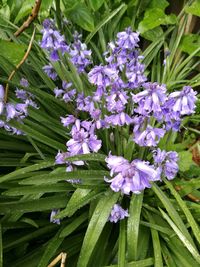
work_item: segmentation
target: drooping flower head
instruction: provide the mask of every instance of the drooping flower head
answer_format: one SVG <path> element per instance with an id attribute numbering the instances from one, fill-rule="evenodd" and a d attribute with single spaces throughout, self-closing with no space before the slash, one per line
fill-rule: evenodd
<path id="1" fill-rule="evenodd" d="M 109 217 L 108 220 L 111 222 L 117 223 L 120 220 L 124 219 L 125 217 L 129 217 L 128 210 L 124 210 L 119 204 L 115 204 L 112 209 Z"/>
<path id="2" fill-rule="evenodd" d="M 122 157 L 118 156 L 112 156 L 110 153 L 109 155 L 105 160 L 107 163 L 108 167 L 111 171 L 110 172 L 111 177 L 113 177 L 111 180 L 105 179 L 108 182 L 112 184 L 110 186 L 113 191 L 117 192 L 121 191 L 124 194 L 130 194 L 130 192 L 132 192 L 136 194 L 138 194 L 146 188 L 150 188 L 151 186 L 150 182 L 160 180 L 160 173 L 158 169 L 154 169 L 154 166 L 150 166 L 149 162 L 142 161 L 137 159 L 130 162 Z"/>
<path id="3" fill-rule="evenodd" d="M 160 148 L 157 148 L 159 149 L 153 151 L 154 165 L 159 168 L 160 168 L 160 172 L 169 180 L 170 180 L 174 179 L 177 173 L 179 168 L 177 163 L 178 159 L 178 155 L 177 152 L 173 151 L 166 152 L 165 150 L 160 150 Z"/>
<path id="4" fill-rule="evenodd" d="M 169 95 L 169 100 L 173 99 L 173 105 L 172 109 L 173 111 L 178 113 L 183 116 L 184 115 L 188 115 L 193 114 L 196 106 L 195 105 L 197 98 L 196 96 L 197 92 L 196 92 L 189 86 L 184 86 L 182 91 L 178 91 L 174 92 Z"/>

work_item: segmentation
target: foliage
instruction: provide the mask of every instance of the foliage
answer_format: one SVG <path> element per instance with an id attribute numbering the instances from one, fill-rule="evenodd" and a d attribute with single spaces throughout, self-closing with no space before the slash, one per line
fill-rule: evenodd
<path id="1" fill-rule="evenodd" d="M 84 160 L 87 166 L 72 172 L 66 172 L 64 165 L 55 165 L 55 156 L 58 150 L 66 151 L 65 142 L 70 139 L 69 132 L 60 122 L 60 117 L 73 113 L 74 107 L 71 103 L 66 104 L 53 96 L 53 91 L 60 83 L 50 79 L 41 68 L 48 63 L 47 56 L 38 44 L 41 26 L 36 22 L 37 31 L 36 40 L 27 60 L 15 75 L 12 81 L 8 81 L 9 74 L 20 61 L 30 40 L 32 26 L 17 39 L 12 35 L 16 28 L 15 24 L 21 22 L 29 14 L 34 1 L 2 1 L 0 24 L 1 29 L 0 52 L 1 83 L 10 84 L 9 99 L 16 101 L 14 94 L 14 87 L 22 88 L 19 81 L 23 77 L 27 78 L 30 84 L 27 90 L 35 95 L 39 110 L 29 107 L 29 115 L 22 124 L 13 120 L 11 125 L 24 132 L 24 136 L 10 135 L 1 128 L 0 135 L 1 170 L 0 183 L 1 196 L 0 209 L 1 218 L 0 239 L 0 266 L 34 266 L 45 267 L 62 251 L 67 252 L 66 266 L 76 266 L 80 267 L 91 266 L 154 266 L 158 267 L 165 266 L 199 266 L 200 262 L 199 248 L 200 244 L 199 217 L 199 206 L 195 201 L 200 199 L 199 166 L 192 161 L 192 154 L 188 149 L 195 141 L 199 134 L 198 124 L 200 119 L 199 114 L 186 118 L 182 124 L 181 133 L 173 133 L 170 138 L 165 138 L 158 144 L 161 149 L 178 151 L 180 159 L 179 166 L 180 170 L 175 180 L 171 181 L 164 179 L 164 183 L 154 183 L 151 188 L 138 195 L 133 194 L 122 200 L 122 195 L 112 192 L 103 179 L 110 174 L 105 164 L 106 149 L 102 148 L 101 152 L 71 157 L 68 161 Z M 199 57 L 198 34 L 186 32 L 190 21 L 188 13 L 198 15 L 199 0 L 186 6 L 177 17 L 172 14 L 166 14 L 165 9 L 170 4 L 166 1 L 134 1 L 62 1 L 60 5 L 45 0 L 38 21 L 49 15 L 55 17 L 58 26 L 62 32 L 70 35 L 76 29 L 83 34 L 85 41 L 95 56 L 94 63 L 103 62 L 102 54 L 106 49 L 107 42 L 114 39 L 118 31 L 131 24 L 132 28 L 141 32 L 143 37 L 141 41 L 142 52 L 148 78 L 153 82 L 165 83 L 170 93 L 187 85 L 197 89 L 200 84 Z M 73 65 L 65 59 L 64 64 L 55 64 L 54 66 L 61 80 L 66 76 L 80 90 L 94 90 L 83 74 L 79 75 Z M 108 217 L 113 206 L 118 201 L 122 201 L 123 206 L 129 208 L 129 217 L 115 224 L 108 222 Z M 52 209 L 60 210 L 56 217 L 62 221 L 60 225 L 50 223 L 50 213 Z M 127 139 L 127 155 L 136 155 L 137 151 Z M 59 12 L 60 8 L 66 18 L 73 23 L 64 24 Z M 81 179 L 82 183 L 76 184 L 67 183 L 66 179 Z M 101 132 L 102 138 L 106 138 L 106 132 Z M 112 146 L 119 148 L 117 140 Z M 166 56 L 166 51 L 170 51 L 170 55 Z M 166 59 L 166 66 L 162 63 Z"/>

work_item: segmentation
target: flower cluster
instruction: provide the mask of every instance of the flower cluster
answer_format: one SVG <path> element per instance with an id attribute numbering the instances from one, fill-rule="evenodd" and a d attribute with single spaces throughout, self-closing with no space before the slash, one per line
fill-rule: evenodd
<path id="1" fill-rule="evenodd" d="M 10 125 L 9 122 L 10 120 L 14 119 L 19 122 L 22 123 L 24 118 L 28 116 L 28 107 L 31 106 L 35 108 L 38 108 L 36 104 L 33 100 L 34 99 L 34 95 L 29 92 L 25 91 L 26 90 L 16 88 L 15 95 L 16 93 L 16 98 L 21 100 L 23 102 L 19 103 L 13 103 L 7 102 L 9 103 L 4 103 L 4 99 L 5 91 L 2 85 L 0 85 L 0 115 L 2 115 L 5 119 L 0 120 L 0 128 L 4 128 L 7 131 L 14 134 L 20 135 L 24 134 L 23 132 Z M 27 80 L 23 78 L 20 81 L 21 86 L 25 88 L 29 86 L 29 84 Z"/>
<path id="2" fill-rule="evenodd" d="M 58 30 L 57 30 L 53 21 L 54 20 L 46 19 L 43 23 L 42 36 L 42 40 L 40 44 L 40 46 L 48 52 L 51 61 L 58 61 L 60 58 L 59 54 L 63 55 L 67 53 L 71 61 L 77 69 L 78 73 L 84 72 L 86 67 L 91 64 L 91 50 L 87 50 L 87 48 L 86 44 L 81 42 L 81 40 L 82 36 L 76 32 L 75 32 L 73 36 L 75 42 L 68 44 L 67 43 L 63 34 L 62 36 Z M 45 72 L 51 79 L 55 80 L 57 76 L 51 64 L 43 67 L 43 68 Z"/>
<path id="3" fill-rule="evenodd" d="M 145 66 L 142 62 L 142 57 L 139 50 L 139 34 L 132 31 L 130 27 L 118 33 L 115 40 L 109 43 L 106 51 L 103 56 L 105 64 L 93 66 L 87 74 L 88 81 L 91 85 L 87 90 L 87 96 L 84 91 L 80 93 L 74 88 L 74 84 L 63 82 L 61 88 L 55 88 L 54 94 L 66 102 L 72 102 L 75 108 L 74 114 L 69 114 L 61 119 L 63 126 L 69 128 L 71 137 L 66 144 L 66 152 L 59 152 L 56 158 L 56 164 L 67 164 L 67 171 L 72 171 L 75 166 L 83 164 L 69 163 L 66 158 L 77 155 L 98 152 L 105 145 L 109 154 L 105 160 L 110 171 L 111 180 L 105 176 L 105 181 L 109 183 L 112 190 L 127 195 L 131 193 L 138 194 L 146 188 L 150 188 L 153 181 L 162 181 L 162 176 L 170 180 L 174 178 L 178 171 L 178 154 L 173 151 L 165 151 L 158 148 L 160 140 L 172 131 L 179 131 L 183 117 L 194 113 L 196 97 L 196 92 L 188 85 L 177 91 L 169 93 L 166 85 L 148 81 L 145 75 Z M 67 45 L 60 34 L 56 35 L 50 26 L 44 24 L 42 47 L 49 51 L 51 59 L 56 60 L 51 56 L 60 51 L 60 55 L 67 52 L 71 61 L 79 72 L 86 72 L 86 68 L 91 62 L 91 51 L 87 50 L 86 45 L 81 43 L 79 34 L 75 33 L 73 43 Z M 122 144 L 115 144 L 121 139 L 125 139 L 125 143 L 130 142 L 137 144 L 136 149 L 142 149 L 154 147 L 153 153 L 150 149 L 149 162 L 135 156 L 129 160 L 124 157 L 126 151 Z M 115 204 L 108 220 L 115 222 L 128 216 L 128 212 Z M 48 65 L 44 70 L 52 79 L 56 79 L 57 75 L 52 66 Z M 107 141 L 106 146 L 99 137 L 105 129 Z M 116 146 L 122 146 L 119 150 Z"/>

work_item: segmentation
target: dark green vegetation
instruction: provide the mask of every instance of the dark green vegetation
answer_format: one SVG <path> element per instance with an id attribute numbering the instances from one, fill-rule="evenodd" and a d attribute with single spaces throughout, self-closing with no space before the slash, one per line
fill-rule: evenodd
<path id="1" fill-rule="evenodd" d="M 192 159 L 192 150 L 197 163 L 200 150 L 198 140 L 200 131 L 199 127 L 200 117 L 200 105 L 198 101 L 195 115 L 185 118 L 180 134 L 174 133 L 169 140 L 162 140 L 159 146 L 168 150 L 176 150 L 180 156 L 178 176 L 174 181 L 154 184 L 152 188 L 139 195 L 130 196 L 129 218 L 116 224 L 107 223 L 107 219 L 113 205 L 120 196 L 111 192 L 103 177 L 108 173 L 104 161 L 105 157 L 103 149 L 99 154 L 75 157 L 89 162 L 84 170 L 65 173 L 65 167 L 55 166 L 54 160 L 58 150 L 66 151 L 65 143 L 70 136 L 60 122 L 60 118 L 73 110 L 73 106 L 65 104 L 54 97 L 53 90 L 57 85 L 43 72 L 42 67 L 48 62 L 44 53 L 39 46 L 41 23 L 46 16 L 55 18 L 58 28 L 69 38 L 74 29 L 82 33 L 85 41 L 93 52 L 95 62 L 103 61 L 101 54 L 106 50 L 106 43 L 113 39 L 117 32 L 129 26 L 141 33 L 141 47 L 147 74 L 150 80 L 166 84 L 169 91 L 180 88 L 184 85 L 191 85 L 197 92 L 200 84 L 200 46 L 200 38 L 197 31 L 200 13 L 200 1 L 170 1 L 178 4 L 169 3 L 165 0 L 119 1 L 94 0 L 82 1 L 43 1 L 38 19 L 34 22 L 36 34 L 32 49 L 27 59 L 10 82 L 9 99 L 15 100 L 14 87 L 20 88 L 20 77 L 26 77 L 30 84 L 29 91 L 35 95 L 40 110 L 29 109 L 29 115 L 22 124 L 12 121 L 12 125 L 26 133 L 25 136 L 8 135 L 6 131 L 0 129 L 0 164 L 1 168 L 0 179 L 0 213 L 1 217 L 0 238 L 0 266 L 25 267 L 45 267 L 61 252 L 68 253 L 66 266 L 91 267 L 105 266 L 136 267 L 154 266 L 183 267 L 200 267 L 200 232 L 199 228 L 200 208 L 198 202 L 200 198 L 200 169 Z M 33 24 L 16 39 L 13 34 L 30 13 L 34 0 L 19 1 L 0 1 L 0 82 L 5 85 L 11 72 L 22 58 L 29 43 L 33 30 Z M 61 79 L 67 76 L 79 89 L 84 88 L 92 89 L 83 75 L 79 77 L 75 69 L 67 61 L 64 69 L 61 65 L 55 66 Z M 57 217 L 62 219 L 61 225 L 49 223 L 49 217 L 52 209 L 62 210 Z M 80 177 L 84 183 L 73 185 L 65 182 L 66 179 L 76 179 Z M 167 66 L 165 73 L 163 65 L 164 54 L 168 49 L 171 53 L 167 59 Z M 63 16 L 72 22 L 70 26 L 63 24 Z"/>

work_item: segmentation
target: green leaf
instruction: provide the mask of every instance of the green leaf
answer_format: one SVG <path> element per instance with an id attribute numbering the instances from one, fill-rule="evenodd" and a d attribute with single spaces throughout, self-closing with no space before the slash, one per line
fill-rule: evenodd
<path id="1" fill-rule="evenodd" d="M 100 190 L 81 189 L 79 187 L 73 194 L 68 203 L 65 209 L 58 213 L 55 217 L 57 219 L 61 219 L 68 216 L 72 216 L 76 211 L 87 204 L 92 200 L 98 197 L 103 193 L 98 191 Z"/>
<path id="2" fill-rule="evenodd" d="M 27 47 L 25 45 L 12 42 L 4 40 L 0 40 L 0 55 L 7 59 L 8 60 L 14 65 L 17 65 L 22 59 L 25 53 L 25 51 Z"/>
<path id="3" fill-rule="evenodd" d="M 151 30 L 149 30 L 147 31 L 142 34 L 141 35 L 146 39 L 151 41 L 155 41 L 159 38 L 163 36 L 163 31 L 161 27 L 159 26 Z"/>
<path id="4" fill-rule="evenodd" d="M 14 21 L 14 24 L 17 24 L 18 22 L 29 14 L 30 14 L 33 6 L 34 6 L 35 2 L 35 0 L 25 0 L 22 5 Z"/>
<path id="5" fill-rule="evenodd" d="M 2 193 L 2 195 L 9 196 L 16 196 L 32 194 L 42 193 L 59 192 L 65 192 L 69 191 L 73 189 L 73 186 L 68 183 L 64 183 L 66 184 L 55 184 L 51 185 L 45 184 L 47 185 L 31 186 L 22 186 L 14 188 L 11 189 Z"/>
<path id="6" fill-rule="evenodd" d="M 48 174 L 40 175 L 28 178 L 22 181 L 20 181 L 20 184 L 28 185 L 31 184 L 39 185 L 46 184 L 55 184 L 56 182 L 63 181 L 69 179 L 80 179 L 83 181 L 88 179 L 93 180 L 98 179 L 96 180 L 104 181 L 104 176 L 109 175 L 109 173 L 108 171 L 96 170 L 77 170 L 79 171 L 67 172 L 66 171 L 63 173 L 57 174 L 51 173 L 53 174 Z"/>
<path id="7" fill-rule="evenodd" d="M 102 5 L 106 0 L 89 0 L 89 4 L 91 8 L 95 11 L 97 11 Z"/>
<path id="8" fill-rule="evenodd" d="M 189 233 L 184 223 L 176 210 L 173 206 L 169 199 L 165 194 L 160 188 L 159 186 L 158 186 L 154 183 L 152 186 L 152 188 L 154 192 L 160 200 L 166 209 L 168 213 L 173 220 L 182 232 L 192 244 L 194 244 L 190 234 Z"/>
<path id="9" fill-rule="evenodd" d="M 198 16 L 200 16 L 200 0 L 196 0 L 191 4 L 193 5 L 187 6 L 186 5 L 185 11 L 188 13 Z"/>
<path id="10" fill-rule="evenodd" d="M 135 261 L 127 263 L 126 263 L 125 267 L 141 267 L 154 266 L 154 259 L 152 258 L 148 258 L 144 260 Z M 110 265 L 108 266 L 103 266 L 106 267 L 118 267 L 118 265 Z"/>
<path id="11" fill-rule="evenodd" d="M 154 252 L 154 262 L 155 260 L 154 265 L 156 267 L 162 267 L 163 265 L 161 250 L 160 241 L 159 237 L 158 232 L 157 230 L 151 228 L 151 232 L 153 244 Z M 148 213 L 148 215 L 150 223 L 154 223 L 155 222 L 153 216 L 152 217 L 150 213 Z"/>
<path id="12" fill-rule="evenodd" d="M 4 5 L 0 10 L 0 16 L 6 19 L 6 20 L 10 20 L 10 9 L 9 5 Z"/>
<path id="13" fill-rule="evenodd" d="M 77 267 L 85 267 L 87 266 L 93 251 L 98 240 L 101 234 L 110 214 L 111 210 L 113 206 L 117 201 L 119 197 L 119 193 L 108 192 L 98 203 L 94 211 L 91 219 L 88 226 L 84 239 L 80 254 L 77 265 Z"/>
<path id="14" fill-rule="evenodd" d="M 126 219 L 124 219 L 120 221 L 120 226 L 119 239 L 119 243 L 118 247 L 119 245 L 118 254 L 118 267 L 124 267 L 126 264 Z"/>
<path id="15" fill-rule="evenodd" d="M 4 267 L 3 266 L 3 251 L 2 236 L 2 226 L 0 223 L 0 266 Z"/>
<path id="16" fill-rule="evenodd" d="M 60 237 L 64 237 L 64 238 L 71 234 L 73 232 L 82 224 L 88 219 L 88 212 L 86 212 L 82 214 L 78 217 L 74 219 L 73 219 L 72 223 L 68 224 L 61 232 L 59 236 Z"/>
<path id="17" fill-rule="evenodd" d="M 199 243 L 200 245 L 200 231 L 199 227 L 194 219 L 194 218 L 191 213 L 186 204 L 185 201 L 182 200 L 179 194 L 174 188 L 172 184 L 166 179 L 164 179 L 164 181 L 171 192 L 176 199 L 179 205 L 183 211 L 187 219 L 187 220 L 191 227 L 195 236 Z"/>
<path id="18" fill-rule="evenodd" d="M 82 160 L 85 161 L 94 161 L 105 162 L 106 155 L 97 153 L 87 153 L 89 154 L 85 154 L 69 157 L 67 157 L 66 160 L 71 162 L 76 161 Z"/>
<path id="19" fill-rule="evenodd" d="M 191 153 L 188 151 L 183 151 L 178 153 L 179 157 L 179 163 L 178 161 L 179 169 L 180 171 L 184 172 L 189 170 L 192 164 L 193 166 L 194 164 L 194 163 L 192 159 L 192 153 Z"/>
<path id="20" fill-rule="evenodd" d="M 1 203 L 0 206 L 0 214 L 11 214 L 17 212 L 31 212 L 49 210 L 63 208 L 66 206 L 67 201 L 67 197 L 62 195 L 60 196 L 52 197 L 48 197 L 37 200 L 20 201 L 12 202 Z"/>
<path id="21" fill-rule="evenodd" d="M 149 6 L 148 4 L 148 9 L 153 8 L 158 8 L 164 10 L 165 10 L 166 7 L 170 5 L 169 4 L 168 1 L 164 0 L 151 0 Z"/>
<path id="22" fill-rule="evenodd" d="M 24 168 L 19 169 L 1 177 L 0 178 L 0 183 L 2 183 L 2 182 L 14 179 L 17 177 L 21 176 L 19 175 L 24 175 L 26 173 L 39 170 L 50 167 L 55 165 L 55 161 L 43 161 L 42 163 L 38 163 Z"/>
<path id="23" fill-rule="evenodd" d="M 84 3 L 76 3 L 73 7 L 65 10 L 66 15 L 76 24 L 78 25 L 85 30 L 91 32 L 94 30 L 94 19 L 90 11 Z"/>
<path id="24" fill-rule="evenodd" d="M 200 43 L 200 36 L 197 34 L 187 34 L 189 35 L 185 35 L 182 39 L 180 47 L 182 51 L 188 53 L 189 55 L 193 53 L 198 47 L 199 49 Z M 200 52 L 196 54 L 196 56 L 200 56 Z"/>
<path id="25" fill-rule="evenodd" d="M 64 237 L 60 237 L 60 232 L 62 231 L 63 227 L 56 233 L 56 234 L 48 243 L 48 245 L 38 265 L 36 266 L 40 267 L 44 267 L 48 266 L 48 264 L 51 258 L 53 258 L 64 239 Z"/>
<path id="26" fill-rule="evenodd" d="M 109 14 L 101 21 L 97 24 L 93 31 L 89 34 L 85 40 L 85 42 L 87 45 L 92 38 L 99 30 L 101 28 L 106 24 L 117 14 L 119 13 L 117 12 L 121 12 L 119 11 L 127 5 L 123 4 L 125 3 L 121 4 L 118 8 L 114 10 Z"/>
<path id="27" fill-rule="evenodd" d="M 145 32 L 161 25 L 170 24 L 174 24 L 176 23 L 176 19 L 175 15 L 173 15 L 167 16 L 162 9 L 157 8 L 153 8 L 145 11 L 144 19 L 139 23 L 138 29 L 140 33 L 144 33 Z"/>
<path id="28" fill-rule="evenodd" d="M 138 195 L 134 194 L 132 195 L 129 210 L 129 215 L 127 229 L 127 250 L 128 256 L 127 256 L 129 261 L 136 260 L 137 260 L 138 256 L 138 242 L 140 218 L 141 211 L 143 200 L 143 193 L 142 193 Z"/>
<path id="29" fill-rule="evenodd" d="M 173 222 L 170 218 L 164 211 L 159 208 L 160 211 L 164 219 L 166 219 L 166 220 L 175 232 L 184 245 L 190 252 L 198 263 L 200 264 L 200 256 L 198 252 L 194 246 L 190 242 L 187 238 L 179 229 Z"/>

